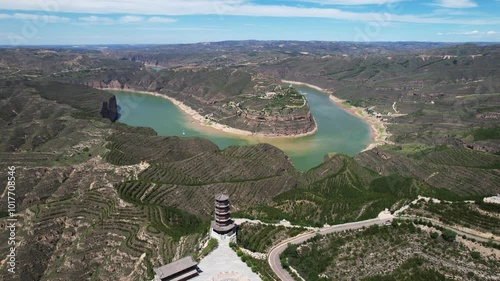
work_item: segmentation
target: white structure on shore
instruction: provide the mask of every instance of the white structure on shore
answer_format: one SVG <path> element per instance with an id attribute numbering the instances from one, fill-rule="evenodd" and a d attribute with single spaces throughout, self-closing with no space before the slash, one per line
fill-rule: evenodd
<path id="1" fill-rule="evenodd" d="M 500 204 L 500 194 L 498 194 L 498 195 L 490 197 L 487 197 L 483 199 L 483 202 L 487 203 Z"/>

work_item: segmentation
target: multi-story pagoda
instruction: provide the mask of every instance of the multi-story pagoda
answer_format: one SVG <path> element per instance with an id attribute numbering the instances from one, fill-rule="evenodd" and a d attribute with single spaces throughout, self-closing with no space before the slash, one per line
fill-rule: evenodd
<path id="1" fill-rule="evenodd" d="M 230 209 L 229 196 L 223 193 L 215 195 L 215 221 L 212 222 L 212 229 L 217 233 L 221 235 L 229 235 L 233 234 L 235 229 L 235 225 L 231 218 L 230 213 Z"/>

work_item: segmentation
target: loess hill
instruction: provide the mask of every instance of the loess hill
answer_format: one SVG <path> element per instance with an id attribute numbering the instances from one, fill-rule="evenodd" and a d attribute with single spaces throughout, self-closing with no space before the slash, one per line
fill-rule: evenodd
<path id="1" fill-rule="evenodd" d="M 18 235 L 19 241 L 34 241 L 21 244 L 18 249 L 20 280 L 65 280 L 69 277 L 107 279 L 117 277 L 136 279 L 152 278 L 152 268 L 200 250 L 200 242 L 204 239 L 213 210 L 213 194 L 224 191 L 231 194 L 234 209 L 245 208 L 252 204 L 265 203 L 280 192 L 294 188 L 298 183 L 297 172 L 286 155 L 268 144 L 246 147 L 232 147 L 222 150 L 207 140 L 191 138 L 159 137 L 150 129 L 130 127 L 113 123 L 99 116 L 99 104 L 112 95 L 89 87 L 55 82 L 2 82 L 1 100 L 2 114 L 1 164 L 3 168 L 14 164 L 17 168 L 16 198 L 18 202 L 19 228 Z M 9 249 L 4 245 L 0 249 L 3 254 Z M 6 210 L 5 200 L 1 202 L 2 210 Z M 3 228 L 2 235 L 7 235 L 7 229 Z"/>
<path id="2" fill-rule="evenodd" d="M 298 246 L 290 246 L 286 249 L 282 258 L 288 265 L 296 269 L 301 276 L 307 280 L 362 280 L 366 281 L 385 280 L 498 280 L 498 272 L 499 261 L 497 256 L 500 251 L 481 247 L 477 244 L 466 240 L 461 237 L 456 238 L 464 243 L 449 242 L 439 236 L 442 232 L 433 227 L 422 226 L 403 221 L 392 226 L 383 227 L 373 226 L 363 231 L 351 231 L 346 233 L 332 234 L 322 237 L 318 236 Z M 430 236 L 430 232 L 436 232 L 436 239 Z"/>
<path id="3" fill-rule="evenodd" d="M 159 61 L 156 70 L 140 59 L 126 56 L 125 52 L 150 54 L 140 50 L 117 50 L 107 53 L 89 50 L 0 49 L 0 120 L 3 132 L 0 136 L 0 160 L 2 167 L 17 166 L 16 199 L 18 203 L 20 245 L 18 249 L 20 280 L 65 280 L 72 278 L 103 280 L 118 278 L 141 280 L 152 278 L 152 268 L 201 250 L 213 211 L 213 195 L 221 191 L 229 193 L 236 215 L 272 221 L 284 219 L 302 225 L 321 225 L 373 218 L 385 207 L 394 210 L 421 195 L 453 200 L 481 198 L 498 192 L 500 159 L 498 147 L 498 71 L 496 62 L 500 59 L 497 46 L 463 46 L 407 52 L 394 52 L 390 57 L 366 50 L 366 59 L 353 53 L 346 57 L 331 51 L 331 57 L 320 47 L 306 55 L 283 52 L 275 60 L 268 56 L 276 52 L 274 45 L 253 55 L 240 51 L 237 58 L 249 60 L 242 65 L 220 61 L 220 65 L 206 64 L 204 58 L 213 57 L 213 49 L 175 58 L 184 64 L 171 68 Z M 289 120 L 278 120 L 277 133 L 299 132 L 312 125 L 307 104 L 298 109 L 300 101 L 289 88 L 279 88 L 281 78 L 306 82 L 328 88 L 355 105 L 370 107 L 383 114 L 387 121 L 392 143 L 350 157 L 339 155 L 325 157 L 324 164 L 300 174 L 283 152 L 268 144 L 220 149 L 208 140 L 194 138 L 160 137 L 151 129 L 130 127 L 99 117 L 102 102 L 113 95 L 100 89 L 118 88 L 156 91 L 173 97 L 226 125 L 258 131 L 264 121 L 258 117 L 295 116 Z M 461 214 L 450 206 L 451 210 L 426 208 L 416 212 L 450 220 L 450 213 Z M 281 99 L 265 99 L 268 92 L 282 93 Z M 3 218 L 7 215 L 4 199 L 0 204 Z M 7 245 L 0 245 L 0 254 L 7 255 Z M 263 250 L 267 246 L 252 242 L 256 249 Z M 448 53 L 456 57 L 443 59 Z M 0 235 L 8 235 L 3 227 Z"/>

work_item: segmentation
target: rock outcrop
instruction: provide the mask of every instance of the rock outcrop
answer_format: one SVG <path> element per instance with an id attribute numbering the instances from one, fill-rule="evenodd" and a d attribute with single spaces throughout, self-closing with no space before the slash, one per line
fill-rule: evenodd
<path id="1" fill-rule="evenodd" d="M 109 100 L 109 102 L 103 102 L 101 110 L 101 115 L 103 118 L 107 118 L 114 122 L 117 120 L 119 116 L 118 111 L 118 107 L 116 99 L 116 96 L 113 95 Z"/>
<path id="2" fill-rule="evenodd" d="M 313 133 L 317 126 L 309 108 L 308 104 L 291 106 L 283 105 L 277 106 L 269 99 L 259 99 L 255 98 L 267 90 L 266 86 L 281 84 L 268 77 L 263 78 L 244 71 L 236 71 L 232 69 L 213 70 L 209 69 L 195 70 L 163 71 L 161 78 L 153 75 L 118 77 L 111 76 L 105 79 L 87 80 L 84 85 L 99 89 L 116 89 L 144 91 L 152 91 L 167 95 L 181 102 L 205 116 L 208 122 L 214 122 L 254 133 L 275 136 L 289 136 Z M 288 90 L 280 88 L 275 90 L 280 92 L 283 97 Z M 102 115 L 108 117 L 107 110 L 103 104 Z M 296 99 L 302 98 L 296 93 L 290 93 L 291 96 L 297 95 Z M 291 103 L 294 98 L 289 96 L 287 102 Z M 235 99 L 241 105 L 236 107 Z M 113 108 L 109 102 L 108 107 Z"/>
<path id="3" fill-rule="evenodd" d="M 104 81 L 102 80 L 95 80 L 91 81 L 83 82 L 84 85 L 98 89 L 129 89 L 129 88 L 126 84 L 122 83 L 121 83 L 117 80 Z"/>

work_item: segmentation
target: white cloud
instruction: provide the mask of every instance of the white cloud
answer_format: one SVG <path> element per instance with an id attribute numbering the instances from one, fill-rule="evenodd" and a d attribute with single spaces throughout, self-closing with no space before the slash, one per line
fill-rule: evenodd
<path id="1" fill-rule="evenodd" d="M 121 17 L 119 21 L 122 23 L 131 23 L 140 22 L 144 20 L 144 18 L 139 16 L 135 16 L 129 15 L 130 16 L 125 16 Z"/>
<path id="2" fill-rule="evenodd" d="M 130 0 L 126 1 L 110 0 L 97 0 L 75 1 L 64 0 L 56 7 L 58 12 L 63 12 L 97 14 L 129 14 L 156 17 L 165 16 L 188 15 L 248 16 L 285 17 L 325 18 L 342 20 L 372 22 L 381 22 L 385 24 L 392 22 L 423 23 L 450 24 L 473 25 L 500 24 L 500 19 L 494 18 L 486 18 L 466 19 L 427 15 L 392 14 L 388 12 L 384 13 L 352 12 L 339 9 L 322 7 L 310 8 L 301 6 L 281 5 L 261 5 L 249 0 L 192 0 L 188 1 L 182 0 Z M 41 10 L 40 4 L 32 0 L 0 0 L 0 9 L 23 10 Z M 464 7 L 476 5 L 469 0 L 439 0 L 439 4 L 443 6 Z M 138 22 L 144 20 L 138 16 L 125 16 L 119 22 L 124 23 Z M 390 0 L 353 0 L 352 3 L 385 2 Z M 348 2 L 348 0 L 312 0 L 319 2 Z"/>
<path id="3" fill-rule="evenodd" d="M 120 23 L 122 24 L 142 22 L 146 19 L 144 17 L 131 15 L 123 16 L 116 20 L 109 17 L 103 17 L 92 15 L 91 16 L 81 17 L 78 18 L 79 22 L 74 23 L 79 25 L 106 24 L 116 24 Z M 147 22 L 152 23 L 173 23 L 178 21 L 172 18 L 162 17 L 158 17 L 154 16 L 156 17 L 151 17 L 147 18 Z"/>
<path id="4" fill-rule="evenodd" d="M 392 22 L 423 23 L 450 24 L 467 24 L 472 25 L 499 24 L 500 20 L 482 20 L 471 20 L 453 19 L 438 17 L 415 15 L 403 15 L 387 13 L 362 13 L 345 11 L 331 8 L 326 9 L 322 8 L 309 8 L 285 6 L 245 5 L 231 8 L 226 11 L 226 14 L 240 16 L 257 16 L 280 17 L 297 17 L 320 18 L 327 18 L 354 21 L 364 21 L 378 24 L 382 26 Z"/>
<path id="5" fill-rule="evenodd" d="M 55 4 L 46 8 L 42 5 L 42 1 L 24 0 L 0 0 L 0 9 L 13 10 L 44 10 L 49 9 L 53 12 L 67 12 L 78 13 L 99 14 L 97 13 L 107 14 L 111 13 L 122 14 L 153 15 L 183 15 L 206 14 L 218 14 L 226 9 L 226 7 L 233 7 L 247 2 L 248 0 L 167 0 L 130 0 L 126 1 L 114 0 L 95 0 L 75 1 L 65 0 L 53 1 Z"/>
<path id="6" fill-rule="evenodd" d="M 10 19 L 18 20 L 37 21 L 51 23 L 62 22 L 66 22 L 70 20 L 69 18 L 50 15 L 44 14 L 34 14 L 20 13 L 17 13 L 13 14 L 0 14 L 0 20 L 12 20 Z"/>
<path id="7" fill-rule="evenodd" d="M 471 16 L 473 15 L 478 16 L 482 16 L 482 14 L 478 12 L 473 12 L 469 10 L 463 9 L 442 8 L 439 8 L 432 11 L 432 14 L 438 16 Z"/>
<path id="8" fill-rule="evenodd" d="M 149 27 L 141 27 L 137 28 L 134 29 L 138 30 L 147 30 L 166 31 L 228 31 L 228 29 L 215 28 L 201 27 L 189 27 L 169 28 Z"/>
<path id="9" fill-rule="evenodd" d="M 114 22 L 113 19 L 112 19 L 108 17 L 88 16 L 86 17 L 79 17 L 78 20 L 86 22 L 95 23 L 112 23 Z"/>
<path id="10" fill-rule="evenodd" d="M 304 2 L 315 3 L 325 5 L 344 5 L 348 6 L 353 5 L 382 5 L 399 2 L 403 0 L 300 0 L 298 1 Z"/>
<path id="11" fill-rule="evenodd" d="M 471 31 L 464 32 L 461 34 L 468 35 L 477 35 L 481 33 L 481 32 L 477 30 L 475 30 Z"/>
<path id="12" fill-rule="evenodd" d="M 452 32 L 445 33 L 448 35 L 459 35 L 476 36 L 480 37 L 485 36 L 489 36 L 498 34 L 497 32 L 492 30 L 488 31 L 485 31 L 474 30 L 470 31 Z"/>
<path id="13" fill-rule="evenodd" d="M 470 0 L 437 0 L 435 4 L 435 5 L 447 8 L 468 8 L 477 7 L 477 4 L 474 2 Z"/>
<path id="14" fill-rule="evenodd" d="M 160 17 L 150 17 L 148 20 L 148 22 L 155 23 L 172 23 L 177 22 L 177 20 L 172 18 Z"/>

